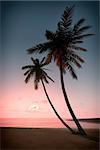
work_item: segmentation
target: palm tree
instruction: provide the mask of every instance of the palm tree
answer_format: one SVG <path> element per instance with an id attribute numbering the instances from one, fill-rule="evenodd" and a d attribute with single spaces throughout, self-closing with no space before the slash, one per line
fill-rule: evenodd
<path id="1" fill-rule="evenodd" d="M 62 89 L 66 104 L 73 119 L 76 124 L 81 135 L 86 135 L 85 131 L 83 129 L 74 113 L 72 108 L 69 102 L 68 97 L 66 92 L 64 83 L 63 74 L 67 72 L 65 71 L 69 71 L 69 72 L 74 79 L 77 79 L 77 76 L 74 69 L 74 65 L 78 67 L 79 68 L 81 68 L 81 63 L 85 62 L 84 61 L 77 53 L 79 52 L 77 51 L 85 51 L 87 50 L 79 46 L 81 45 L 79 44 L 83 43 L 83 39 L 86 37 L 93 35 L 94 34 L 87 34 L 89 33 L 82 34 L 90 28 L 92 27 L 90 26 L 84 26 L 83 24 L 85 21 L 85 19 L 80 19 L 73 27 L 72 24 L 72 18 L 73 8 L 75 7 L 66 7 L 63 14 L 61 19 L 58 23 L 56 32 L 52 32 L 47 30 L 46 31 L 45 35 L 47 39 L 47 42 L 39 44 L 27 50 L 29 54 L 31 54 L 35 52 L 42 53 L 47 51 L 48 53 L 46 63 L 50 63 L 53 58 L 59 68 L 60 72 L 61 83 Z"/>
<path id="2" fill-rule="evenodd" d="M 22 67 L 22 70 L 28 70 L 23 74 L 26 76 L 25 81 L 27 84 L 29 80 L 34 76 L 34 85 L 35 89 L 38 89 L 38 85 L 40 81 L 41 81 L 44 91 L 49 102 L 56 115 L 60 120 L 63 124 L 65 126 L 73 133 L 76 133 L 73 131 L 74 130 L 70 128 L 60 116 L 53 105 L 47 93 L 44 82 L 48 83 L 47 84 L 49 83 L 48 79 L 52 81 L 53 82 L 54 82 L 52 78 L 50 76 L 49 77 L 45 71 L 47 69 L 43 67 L 47 64 L 43 61 L 45 60 L 45 56 L 39 63 L 39 60 L 37 59 L 33 59 L 31 56 L 31 58 L 33 65 L 29 65 L 25 66 Z"/>

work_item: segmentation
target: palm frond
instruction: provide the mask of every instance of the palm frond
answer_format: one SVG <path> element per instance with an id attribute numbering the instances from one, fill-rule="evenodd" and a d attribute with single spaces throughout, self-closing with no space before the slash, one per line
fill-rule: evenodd
<path id="1" fill-rule="evenodd" d="M 53 82 L 55 81 L 51 78 L 51 77 L 47 75 L 47 74 L 43 69 L 43 72 L 44 76 L 45 76 Z"/>
<path id="2" fill-rule="evenodd" d="M 48 79 L 49 79 L 53 82 L 55 81 L 50 77 L 51 76 L 46 75 Z"/>
<path id="3" fill-rule="evenodd" d="M 93 35 L 95 34 L 84 34 L 82 35 L 73 37 L 73 41 L 80 40 L 81 40 L 86 37 L 88 37 Z"/>
<path id="4" fill-rule="evenodd" d="M 47 42 L 43 44 L 43 48 L 40 49 L 39 53 L 45 52 L 47 50 L 51 48 L 52 48 L 53 44 L 53 43 L 54 42 L 50 41 L 48 42 Z"/>
<path id="5" fill-rule="evenodd" d="M 43 61 L 44 63 L 45 58 L 44 56 L 40 63 L 42 66 Z"/>
<path id="6" fill-rule="evenodd" d="M 42 49 L 43 51 L 47 49 L 48 47 L 49 42 L 45 42 L 47 43 L 41 43 L 31 48 L 27 49 L 28 54 L 31 54 L 36 52 L 40 52 Z"/>
<path id="7" fill-rule="evenodd" d="M 41 43 L 43 44 L 39 44 L 31 48 L 27 49 L 28 54 L 33 54 L 31 53 L 39 52 L 43 49 L 47 48 L 45 47 L 46 43 Z"/>
<path id="8" fill-rule="evenodd" d="M 43 68 L 43 70 L 51 71 L 51 69 Z"/>
<path id="9" fill-rule="evenodd" d="M 47 64 L 51 63 L 52 57 L 52 53 L 49 53 L 47 56 L 47 58 L 45 62 L 45 64 Z"/>
<path id="10" fill-rule="evenodd" d="M 37 91 L 38 87 L 38 80 L 34 80 L 34 87 Z"/>
<path id="11" fill-rule="evenodd" d="M 77 22 L 77 27 L 81 26 L 84 22 L 85 20 L 86 19 L 82 18 Z"/>
<path id="12" fill-rule="evenodd" d="M 24 75 L 26 76 L 30 71 L 31 70 L 29 70 L 25 72 Z"/>
<path id="13" fill-rule="evenodd" d="M 33 65 L 26 65 L 28 66 L 24 66 L 23 65 L 22 70 L 27 69 L 33 68 Z"/>
<path id="14" fill-rule="evenodd" d="M 81 40 L 73 40 L 72 43 L 75 44 L 79 44 L 84 42 Z"/>
<path id="15" fill-rule="evenodd" d="M 71 55 L 69 61 L 73 63 L 79 68 L 81 68 L 81 64 L 74 58 L 76 57 L 71 57 Z"/>
<path id="16" fill-rule="evenodd" d="M 77 26 L 78 29 L 85 21 L 85 20 L 86 19 L 82 18 L 77 22 L 76 26 Z"/>
<path id="17" fill-rule="evenodd" d="M 66 64 L 68 65 L 67 69 L 68 69 L 71 75 L 74 79 L 77 79 L 77 76 L 73 68 L 70 64 Z"/>
<path id="18" fill-rule="evenodd" d="M 87 51 L 87 49 L 74 45 L 72 45 L 71 48 L 76 50 Z"/>
<path id="19" fill-rule="evenodd" d="M 45 75 L 44 78 L 43 78 L 47 84 L 49 83 Z"/>
<path id="20" fill-rule="evenodd" d="M 31 60 L 35 66 L 35 60 L 32 56 L 31 59 Z"/>
<path id="21" fill-rule="evenodd" d="M 32 75 L 32 72 L 30 72 L 27 76 L 25 80 L 25 83 L 28 83 Z"/>
<path id="22" fill-rule="evenodd" d="M 35 59 L 35 63 L 36 67 L 40 66 L 40 64 L 39 59 Z"/>
<path id="23" fill-rule="evenodd" d="M 80 26 L 84 23 L 85 19 L 84 18 L 80 19 L 77 23 L 76 25 L 75 23 L 73 30 L 75 33 L 79 30 Z"/>
<path id="24" fill-rule="evenodd" d="M 45 35 L 47 39 L 47 40 L 51 40 L 55 39 L 55 33 L 52 32 L 48 30 L 47 29 Z"/>
<path id="25" fill-rule="evenodd" d="M 72 14 L 74 6 L 70 7 L 66 7 L 62 16 L 61 21 L 58 22 L 58 31 L 64 31 L 69 29 L 71 25 L 72 21 Z"/>
<path id="26" fill-rule="evenodd" d="M 84 63 L 84 61 L 81 57 L 74 53 L 71 54 L 72 56 L 73 57 L 82 63 Z"/>
<path id="27" fill-rule="evenodd" d="M 31 53 L 37 52 L 42 53 L 42 52 L 47 50 L 52 44 L 52 42 L 44 42 L 46 43 L 39 44 L 34 47 L 27 49 L 28 54 L 33 54 Z"/>
<path id="28" fill-rule="evenodd" d="M 79 34 L 83 32 L 84 32 L 92 27 L 93 26 L 86 26 L 82 27 L 77 31 Z"/>
<path id="29" fill-rule="evenodd" d="M 36 47 L 34 47 L 27 49 L 27 53 L 30 54 L 34 53 L 34 52 L 38 51 L 38 47 L 34 46 Z"/>

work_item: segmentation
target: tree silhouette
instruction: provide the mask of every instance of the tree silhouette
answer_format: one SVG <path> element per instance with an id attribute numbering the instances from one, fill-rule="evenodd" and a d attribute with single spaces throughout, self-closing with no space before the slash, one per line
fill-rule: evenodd
<path id="1" fill-rule="evenodd" d="M 60 74 L 62 90 L 65 100 L 66 103 L 70 113 L 73 119 L 76 124 L 81 135 L 86 135 L 86 134 L 79 122 L 74 112 L 73 111 L 68 99 L 67 93 L 66 92 L 64 83 L 63 74 L 67 72 L 65 71 L 69 71 L 69 72 L 74 79 L 77 79 L 77 76 L 74 69 L 74 65 L 78 67 L 79 68 L 81 68 L 81 64 L 85 62 L 84 61 L 78 54 L 79 51 L 86 51 L 86 49 L 81 47 L 80 46 L 81 42 L 82 44 L 84 39 L 85 38 L 90 36 L 94 34 L 85 33 L 84 35 L 84 32 L 88 30 L 92 26 L 84 26 L 83 24 L 85 21 L 85 19 L 83 18 L 78 21 L 73 27 L 72 23 L 73 7 L 66 7 L 60 21 L 59 21 L 57 25 L 57 29 L 54 33 L 48 30 L 47 29 L 45 35 L 47 39 L 47 42 L 39 44 L 33 47 L 28 49 L 28 54 L 31 54 L 35 52 L 41 53 L 40 54 L 44 52 L 48 52 L 46 63 L 50 63 L 53 58 L 59 68 L 60 72 Z"/>
<path id="2" fill-rule="evenodd" d="M 25 81 L 27 84 L 31 78 L 34 77 L 34 85 L 35 89 L 38 89 L 38 85 L 40 81 L 41 82 L 45 93 L 48 100 L 50 104 L 56 115 L 63 124 L 65 126 L 73 133 L 75 133 L 75 131 L 69 127 L 66 123 L 60 116 L 53 105 L 47 93 L 44 82 L 46 82 L 48 85 L 49 81 L 47 80 L 52 80 L 50 81 L 54 82 L 52 78 L 45 72 L 46 68 L 43 67 L 47 64 L 44 62 L 45 60 L 45 56 L 42 60 L 42 61 L 38 62 L 40 61 L 37 59 L 33 59 L 31 56 L 31 58 L 33 65 L 29 65 L 25 66 L 22 67 L 22 70 L 28 70 L 23 74 L 26 76 Z"/>

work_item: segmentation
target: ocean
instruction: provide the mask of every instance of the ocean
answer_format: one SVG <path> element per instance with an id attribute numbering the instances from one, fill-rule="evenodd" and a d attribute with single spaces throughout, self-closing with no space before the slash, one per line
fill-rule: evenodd
<path id="1" fill-rule="evenodd" d="M 58 120 L 60 119 L 54 118 L 38 118 L 40 119 L 34 118 L 0 118 L 0 127 L 16 127 L 25 128 L 23 127 L 28 128 L 67 128 Z M 99 128 L 99 124 L 98 123 L 84 122 L 80 121 L 80 125 L 81 124 L 83 128 L 93 128 L 91 129 Z M 74 122 L 72 121 L 65 120 L 68 125 L 73 128 L 76 128 L 76 126 Z"/>

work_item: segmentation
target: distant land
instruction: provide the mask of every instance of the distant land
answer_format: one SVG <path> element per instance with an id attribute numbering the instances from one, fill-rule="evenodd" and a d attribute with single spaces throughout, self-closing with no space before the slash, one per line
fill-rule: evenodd
<path id="1" fill-rule="evenodd" d="M 96 123 L 100 123 L 100 118 L 85 118 L 83 119 L 78 119 L 79 121 L 86 122 Z M 73 121 L 73 119 L 67 119 L 65 120 L 72 121 Z"/>

